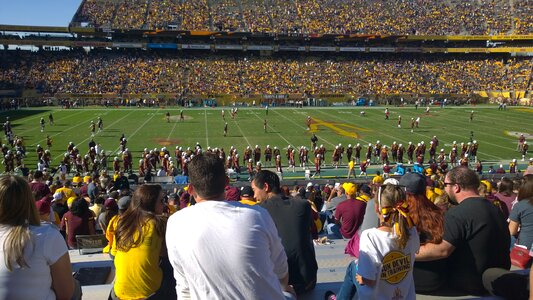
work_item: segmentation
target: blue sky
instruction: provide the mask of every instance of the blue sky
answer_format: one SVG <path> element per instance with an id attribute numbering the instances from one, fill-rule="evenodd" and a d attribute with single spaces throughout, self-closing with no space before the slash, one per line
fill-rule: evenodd
<path id="1" fill-rule="evenodd" d="M 0 24 L 15 25 L 27 25 L 50 26 L 68 26 L 68 25 L 82 0 L 0 0 Z"/>

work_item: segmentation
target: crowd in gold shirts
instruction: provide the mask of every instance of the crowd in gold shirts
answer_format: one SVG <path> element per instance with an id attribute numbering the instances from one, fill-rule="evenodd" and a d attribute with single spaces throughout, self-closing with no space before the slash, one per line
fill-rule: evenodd
<path id="1" fill-rule="evenodd" d="M 241 96 L 256 94 L 345 94 L 450 93 L 467 94 L 477 91 L 504 90 L 525 90 L 531 77 L 533 61 L 526 58 L 490 57 L 482 55 L 422 55 L 418 56 L 373 54 L 354 56 L 320 57 L 305 56 L 257 57 L 248 55 L 232 56 L 225 55 L 179 56 L 170 52 L 101 51 L 81 52 L 63 52 L 19 53 L 8 59 L 15 63 L 6 64 L 0 71 L 0 81 L 22 85 L 28 88 L 40 88 L 48 93 L 129 94 L 170 93 L 184 93 L 192 95 L 227 94 Z"/>
<path id="2" fill-rule="evenodd" d="M 87 21 L 97 26 L 111 25 L 116 28 L 165 28 L 169 25 L 175 25 L 179 30 L 247 31 L 254 32 L 318 34 L 332 33 L 343 34 L 347 33 L 364 34 L 417 34 L 421 35 L 478 34 L 533 34 L 533 2 L 526 0 L 517 0 L 513 2 L 498 0 L 463 1 L 459 0 L 418 0 L 414 1 L 396 0 L 218 0 L 211 1 L 203 0 L 133 0 L 125 1 L 103 0 L 84 0 L 79 11 L 74 20 Z"/>

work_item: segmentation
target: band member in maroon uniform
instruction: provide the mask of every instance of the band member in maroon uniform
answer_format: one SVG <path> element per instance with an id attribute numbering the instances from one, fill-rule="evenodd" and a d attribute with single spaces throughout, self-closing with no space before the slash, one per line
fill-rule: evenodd
<path id="1" fill-rule="evenodd" d="M 265 159 L 265 163 L 268 163 L 268 165 L 271 165 L 272 157 L 272 148 L 271 150 L 270 145 L 266 145 L 268 146 L 266 147 L 264 153 Z"/>
<path id="2" fill-rule="evenodd" d="M 404 148 L 403 144 L 399 144 L 398 146 L 397 153 L 397 162 L 402 163 L 403 163 L 403 157 L 405 150 L 405 146 Z"/>
<path id="3" fill-rule="evenodd" d="M 415 146 L 411 143 L 413 142 L 409 142 L 408 145 L 407 151 L 408 161 L 409 164 L 412 164 L 414 160 L 413 157 L 414 152 L 415 148 Z"/>

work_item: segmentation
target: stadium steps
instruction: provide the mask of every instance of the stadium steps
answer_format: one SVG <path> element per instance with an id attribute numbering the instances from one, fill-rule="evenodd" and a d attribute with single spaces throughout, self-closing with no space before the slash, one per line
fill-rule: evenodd
<path id="1" fill-rule="evenodd" d="M 148 28 L 148 17 L 150 10 L 151 5 L 153 0 L 146 0 L 147 3 L 145 12 L 144 13 L 144 21 L 142 26 L 141 27 L 141 28 L 146 29 L 155 29 L 155 26 L 152 27 L 154 28 Z M 157 1 L 159 0 L 155 0 Z"/>

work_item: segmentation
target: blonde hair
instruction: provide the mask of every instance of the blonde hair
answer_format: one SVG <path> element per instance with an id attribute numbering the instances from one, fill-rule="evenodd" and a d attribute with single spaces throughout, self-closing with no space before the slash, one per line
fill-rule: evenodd
<path id="1" fill-rule="evenodd" d="M 39 226 L 40 222 L 39 215 L 36 208 L 34 198 L 28 183 L 24 178 L 18 176 L 8 175 L 0 176 L 0 224 L 8 226 L 5 240 L 3 245 L 4 261 L 8 270 L 13 271 L 13 262 L 20 267 L 29 267 L 24 257 L 24 249 L 31 241 L 30 225 Z"/>
<path id="2" fill-rule="evenodd" d="M 395 233 L 397 237 L 397 241 L 398 245 L 401 249 L 405 248 L 410 236 L 409 234 L 409 230 L 413 225 L 409 215 L 407 201 L 407 195 L 404 187 L 396 185 L 387 184 L 381 187 L 381 190 L 378 197 L 380 212 L 387 226 L 393 227 Z"/>

